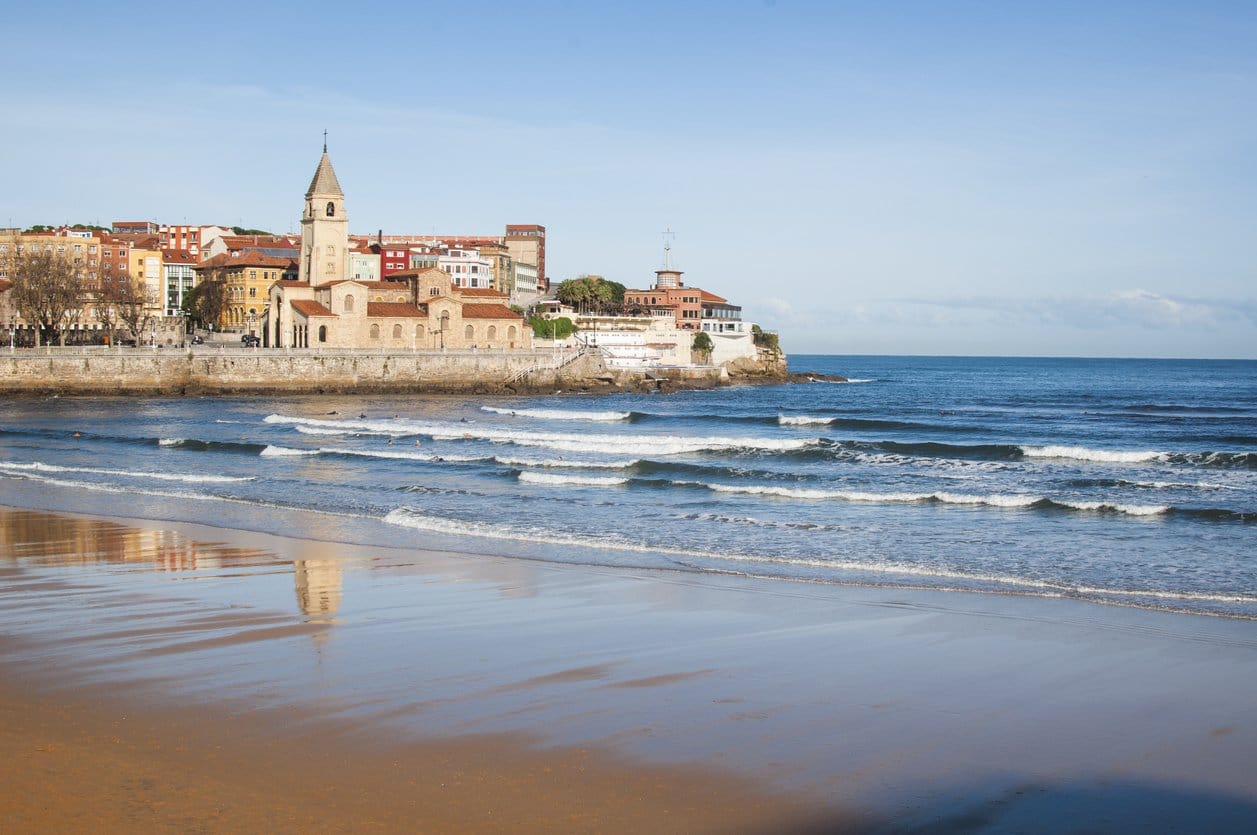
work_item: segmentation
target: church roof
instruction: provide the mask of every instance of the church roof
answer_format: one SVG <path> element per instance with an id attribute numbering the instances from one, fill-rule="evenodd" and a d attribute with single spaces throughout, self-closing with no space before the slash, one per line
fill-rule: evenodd
<path id="1" fill-rule="evenodd" d="M 462 318 L 493 319 L 509 319 L 521 322 L 522 317 L 505 305 L 493 304 L 469 303 L 462 306 Z"/>
<path id="2" fill-rule="evenodd" d="M 317 168 L 306 195 L 308 197 L 315 195 L 335 195 L 343 197 L 344 195 L 333 168 L 328 154 L 325 149 Z"/>
<path id="3" fill-rule="evenodd" d="M 508 295 L 499 291 L 488 288 L 456 288 L 456 292 L 461 296 L 466 297 L 475 297 L 485 299 L 503 299 L 508 298 Z"/>
<path id="4" fill-rule="evenodd" d="M 306 317 L 315 316 L 333 316 L 332 312 L 325 306 L 314 300 L 296 299 L 291 302 L 292 308 Z"/>

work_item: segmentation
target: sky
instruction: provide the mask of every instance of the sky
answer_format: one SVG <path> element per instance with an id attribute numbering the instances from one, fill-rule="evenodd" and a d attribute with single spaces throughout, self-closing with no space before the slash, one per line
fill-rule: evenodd
<path id="1" fill-rule="evenodd" d="M 663 231 L 672 229 L 672 259 L 687 281 L 742 305 L 744 317 L 780 334 L 787 353 L 1257 358 L 1257 2 L 893 2 L 730 0 L 724 2 L 334 3 L 67 3 L 21 5 L 5 13 L 0 68 L 10 102 L 0 127 L 0 226 L 150 220 L 296 231 L 304 193 L 319 159 L 325 128 L 353 233 L 501 234 L 506 223 L 539 223 L 547 227 L 547 273 L 553 281 L 593 272 L 633 287 L 648 286 L 663 261 Z"/>

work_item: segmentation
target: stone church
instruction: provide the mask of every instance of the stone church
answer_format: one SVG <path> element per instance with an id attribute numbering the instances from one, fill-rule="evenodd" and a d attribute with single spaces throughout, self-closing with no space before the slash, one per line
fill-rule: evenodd
<path id="1" fill-rule="evenodd" d="M 507 296 L 494 290 L 458 288 L 447 273 L 435 268 L 396 273 L 384 281 L 351 280 L 348 225 L 343 193 L 324 144 L 323 153 L 306 195 L 301 224 L 301 250 L 297 281 L 281 280 L 270 287 L 266 345 L 289 348 L 372 348 L 419 351 L 470 350 L 532 350 L 532 331 L 522 317 L 507 306 Z"/>

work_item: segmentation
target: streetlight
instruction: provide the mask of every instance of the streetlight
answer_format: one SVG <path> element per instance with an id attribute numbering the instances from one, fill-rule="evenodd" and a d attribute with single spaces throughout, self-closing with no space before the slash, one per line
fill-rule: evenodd
<path id="1" fill-rule="evenodd" d="M 11 314 L 9 318 L 10 353 L 14 353 L 15 323 L 15 316 Z"/>
<path id="2" fill-rule="evenodd" d="M 255 335 L 256 312 L 252 309 L 250 309 L 247 315 L 248 329 L 249 327 L 248 333 L 250 337 Z M 253 346 L 260 345 L 260 341 Z"/>

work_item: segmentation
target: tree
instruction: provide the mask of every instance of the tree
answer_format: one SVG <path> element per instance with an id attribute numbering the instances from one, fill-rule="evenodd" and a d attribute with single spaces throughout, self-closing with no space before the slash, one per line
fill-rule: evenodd
<path id="1" fill-rule="evenodd" d="M 120 325 L 126 328 L 132 339 L 139 343 L 143 332 L 151 317 L 151 311 L 158 301 L 148 289 L 145 281 L 124 272 L 105 279 L 100 292 L 100 310 L 108 310 L 109 322 L 112 340 L 114 328 Z"/>
<path id="2" fill-rule="evenodd" d="M 200 282 L 188 293 L 184 295 L 183 308 L 189 320 L 197 322 L 200 326 L 215 325 L 219 323 L 227 302 L 225 273 L 220 269 L 207 271 Z"/>
<path id="3" fill-rule="evenodd" d="M 600 276 L 585 275 L 561 282 L 556 291 L 556 299 L 583 312 L 608 312 L 616 310 L 623 305 L 625 288 L 623 284 L 606 280 Z"/>
<path id="4" fill-rule="evenodd" d="M 534 316 L 528 320 L 536 338 L 549 339 L 565 339 L 574 333 L 577 329 L 574 323 L 568 317 L 560 317 L 549 319 L 538 316 Z"/>
<path id="5" fill-rule="evenodd" d="M 233 234 L 239 236 L 251 235 L 264 236 L 273 236 L 273 233 L 263 230 L 246 228 L 237 226 L 232 228 Z"/>
<path id="6" fill-rule="evenodd" d="M 699 331 L 694 334 L 692 342 L 692 351 L 702 357 L 705 363 L 710 362 L 711 355 L 714 350 L 714 345 L 712 340 L 708 333 L 704 331 Z"/>
<path id="7" fill-rule="evenodd" d="M 67 332 L 73 324 L 80 320 L 86 299 L 87 291 L 82 268 L 67 254 L 54 252 L 49 246 L 26 245 L 20 253 L 15 246 L 6 261 L 8 277 L 12 283 L 11 300 L 25 322 L 34 327 L 36 347 L 56 334 L 60 345 L 64 346 Z"/>

